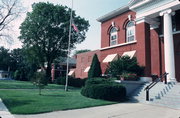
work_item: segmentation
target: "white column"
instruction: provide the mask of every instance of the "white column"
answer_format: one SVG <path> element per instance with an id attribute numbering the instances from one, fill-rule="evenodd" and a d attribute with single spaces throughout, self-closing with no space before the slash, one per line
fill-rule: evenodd
<path id="1" fill-rule="evenodd" d="M 174 51 L 174 42 L 173 38 L 172 25 L 172 17 L 171 19 L 172 14 L 172 10 L 170 9 L 163 11 L 160 13 L 160 16 L 163 16 L 164 20 L 164 47 L 165 63 L 165 70 L 168 74 L 169 73 L 167 77 L 167 81 L 169 82 L 173 82 L 176 81 L 175 74 L 175 66 Z"/>

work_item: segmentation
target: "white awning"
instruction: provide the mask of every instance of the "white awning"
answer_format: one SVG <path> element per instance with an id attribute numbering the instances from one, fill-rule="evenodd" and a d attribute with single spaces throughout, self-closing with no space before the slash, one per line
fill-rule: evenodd
<path id="1" fill-rule="evenodd" d="M 75 74 L 75 70 L 71 70 L 68 74 L 69 76 L 73 76 Z"/>
<path id="2" fill-rule="evenodd" d="M 118 54 L 110 54 L 112 55 L 107 55 L 105 59 L 104 58 L 103 63 L 113 62 L 111 61 L 118 59 Z"/>
<path id="3" fill-rule="evenodd" d="M 83 71 L 85 72 L 89 72 L 90 68 L 90 66 L 89 66 Z"/>
<path id="4" fill-rule="evenodd" d="M 134 51 L 130 51 L 124 52 L 122 56 L 129 56 L 131 58 L 135 56 L 136 50 L 132 50 Z"/>

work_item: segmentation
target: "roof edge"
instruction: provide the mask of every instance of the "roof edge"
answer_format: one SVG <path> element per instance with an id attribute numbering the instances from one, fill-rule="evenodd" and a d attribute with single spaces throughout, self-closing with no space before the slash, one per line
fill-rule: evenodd
<path id="1" fill-rule="evenodd" d="M 102 22 L 106 21 L 112 18 L 125 12 L 129 10 L 129 5 L 125 5 L 125 6 L 119 8 L 109 13 L 108 13 L 105 15 L 98 18 L 97 21 Z"/>

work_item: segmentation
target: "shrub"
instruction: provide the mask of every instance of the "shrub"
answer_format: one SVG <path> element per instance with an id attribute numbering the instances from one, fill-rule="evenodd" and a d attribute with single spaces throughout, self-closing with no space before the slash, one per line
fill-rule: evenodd
<path id="1" fill-rule="evenodd" d="M 92 79 L 88 79 L 85 84 L 86 86 L 90 86 L 94 84 L 108 84 L 112 83 L 110 84 L 114 83 L 113 79 L 97 78 L 90 78 Z"/>
<path id="2" fill-rule="evenodd" d="M 70 86 L 77 87 L 81 87 L 85 85 L 85 81 L 88 80 L 86 78 L 84 79 L 69 77 L 68 78 L 68 85 Z M 66 77 L 60 77 L 61 78 L 57 78 L 55 81 L 56 84 L 65 85 L 66 83 Z"/>
<path id="3" fill-rule="evenodd" d="M 139 66 L 136 58 L 135 57 L 131 58 L 128 56 L 124 56 L 122 57 L 117 60 L 111 62 L 108 67 L 107 72 L 107 73 L 113 75 L 111 76 L 116 77 L 122 75 L 124 73 L 133 73 L 137 75 L 138 76 L 142 76 L 144 73 L 144 67 Z"/>
<path id="4" fill-rule="evenodd" d="M 34 77 L 32 81 L 33 81 L 33 84 L 37 86 L 39 90 L 39 95 L 41 95 L 41 90 L 45 88 L 44 87 L 48 84 L 47 83 L 45 76 L 45 72 L 36 72 L 35 74 L 34 72 Z"/>
<path id="5" fill-rule="evenodd" d="M 121 79 L 123 79 L 127 81 L 135 81 L 139 80 L 139 76 L 138 78 L 137 74 L 133 73 L 124 72 L 120 75 Z"/>
<path id="6" fill-rule="evenodd" d="M 86 81 L 85 87 L 82 88 L 81 93 L 83 95 L 87 97 L 93 98 L 96 99 L 100 99 L 114 101 L 121 101 L 125 100 L 126 96 L 126 91 L 125 87 L 108 79 L 109 80 L 103 79 L 90 79 Z"/>
<path id="7" fill-rule="evenodd" d="M 93 57 L 92 63 L 91 64 L 90 69 L 88 73 L 88 78 L 99 77 L 100 77 L 102 73 L 100 63 L 98 59 L 98 56 L 95 54 Z"/>

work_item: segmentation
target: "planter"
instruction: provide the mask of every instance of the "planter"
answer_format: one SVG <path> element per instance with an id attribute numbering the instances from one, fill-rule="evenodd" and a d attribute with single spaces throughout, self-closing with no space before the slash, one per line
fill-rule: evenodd
<path id="1" fill-rule="evenodd" d="M 152 78 L 150 77 L 140 77 L 140 81 L 143 82 L 152 82 Z"/>

